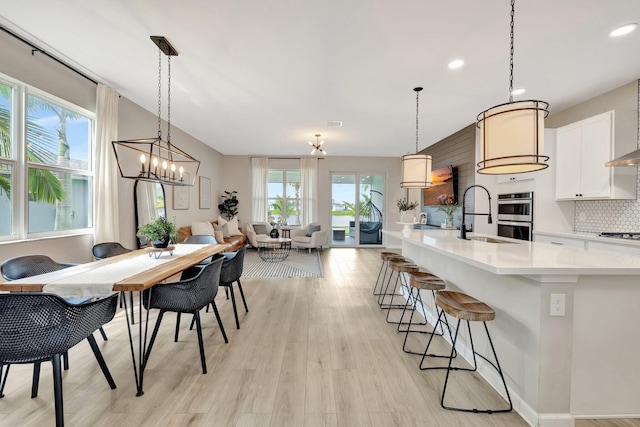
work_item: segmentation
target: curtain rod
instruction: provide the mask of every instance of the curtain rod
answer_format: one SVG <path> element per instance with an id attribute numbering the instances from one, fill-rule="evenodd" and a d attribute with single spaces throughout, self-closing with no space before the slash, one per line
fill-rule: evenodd
<path id="1" fill-rule="evenodd" d="M 257 158 L 261 158 L 265 157 L 268 159 L 272 159 L 277 160 L 281 159 L 288 160 L 299 160 L 303 158 L 304 157 L 279 157 L 259 156 L 251 156 L 250 158 L 252 159 Z M 322 157 L 315 157 L 319 160 L 323 160 L 326 158 Z"/>
<path id="2" fill-rule="evenodd" d="M 88 80 L 97 85 L 98 83 L 97 81 L 80 71 L 54 56 L 50 54 L 36 45 L 17 34 L 1 25 L 0 26 L 0 30 L 1 30 L 19 40 L 26 44 L 32 48 L 32 57 L 36 51 L 43 54 L 58 63 L 81 76 Z"/>

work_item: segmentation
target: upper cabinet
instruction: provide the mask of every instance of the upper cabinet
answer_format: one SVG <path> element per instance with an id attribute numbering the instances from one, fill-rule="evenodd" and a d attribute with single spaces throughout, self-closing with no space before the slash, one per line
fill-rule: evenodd
<path id="1" fill-rule="evenodd" d="M 628 135 L 626 120 L 623 114 L 619 115 L 620 125 L 616 125 L 616 112 L 611 111 L 564 126 L 557 129 L 556 164 L 556 200 L 594 200 L 617 199 L 636 199 L 637 167 L 606 167 L 605 163 L 617 156 L 636 149 L 637 136 Z"/>

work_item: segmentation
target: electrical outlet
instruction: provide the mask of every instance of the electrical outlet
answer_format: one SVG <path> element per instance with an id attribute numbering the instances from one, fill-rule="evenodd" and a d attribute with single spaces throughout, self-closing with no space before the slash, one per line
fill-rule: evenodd
<path id="1" fill-rule="evenodd" d="M 550 316 L 565 316 L 565 294 L 551 294 L 550 305 Z"/>

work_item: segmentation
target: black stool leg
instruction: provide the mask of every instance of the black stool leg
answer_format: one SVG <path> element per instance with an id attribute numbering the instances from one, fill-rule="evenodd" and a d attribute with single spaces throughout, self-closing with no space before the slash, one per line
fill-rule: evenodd
<path id="1" fill-rule="evenodd" d="M 383 261 L 380 268 L 379 272 L 373 291 L 373 295 L 380 295 L 380 291 L 382 290 L 382 286 L 388 270 L 388 263 L 387 261 Z M 379 282 L 380 284 L 380 288 L 378 292 L 376 292 Z M 383 268 L 384 270 L 384 275 L 383 272 Z M 381 278 L 381 274 L 382 276 L 382 281 Z"/>
<path id="2" fill-rule="evenodd" d="M 386 307 L 387 311 L 386 319 L 387 323 L 391 323 L 399 325 L 405 325 L 408 323 L 402 321 L 405 312 L 408 305 L 410 304 L 413 306 L 413 310 L 415 310 L 415 305 L 413 299 L 413 294 L 410 287 L 405 283 L 404 275 L 399 271 L 398 274 L 392 296 L 390 304 Z M 406 303 L 402 305 L 398 305 L 394 306 L 393 301 L 397 291 L 398 287 L 398 283 L 400 283 L 400 288 L 403 289 L 408 290 L 409 292 Z M 388 319 L 392 309 L 402 309 L 403 311 L 401 317 L 397 322 Z"/>
<path id="3" fill-rule="evenodd" d="M 443 366 L 433 367 L 424 367 L 423 364 L 426 358 L 426 357 L 441 358 L 445 358 L 452 359 L 457 357 L 457 353 L 453 345 L 451 355 L 439 355 L 431 353 L 428 353 L 430 346 L 434 336 L 440 336 L 439 334 L 435 334 L 431 333 L 429 339 L 429 340 L 423 354 L 419 367 L 420 370 L 447 369 L 448 368 Z M 440 310 L 436 324 L 434 326 L 434 332 L 440 323 L 441 326 L 441 322 L 445 322 L 448 328 L 448 323 L 446 319 L 446 315 L 444 311 Z M 452 338 L 450 328 L 449 333 L 453 343 L 453 337 Z"/>
<path id="4" fill-rule="evenodd" d="M 467 327 L 469 334 L 474 363 L 474 369 L 451 368 L 452 357 L 450 358 L 441 398 L 441 405 L 444 409 L 464 412 L 477 413 L 485 413 L 489 414 L 507 412 L 512 411 L 512 402 L 509 394 L 504 376 L 499 364 L 499 362 L 485 321 L 483 323 L 492 351 L 496 364 L 493 363 L 485 357 L 480 354 L 475 352 L 469 321 L 467 319 Z M 476 354 L 494 367 L 500 376 L 508 399 L 509 407 L 505 409 L 485 409 L 483 410 L 475 408 L 471 409 L 446 406 L 444 403 L 447 385 L 451 369 L 452 370 L 477 371 L 477 365 Z M 455 341 L 457 340 L 460 323 L 460 318 L 458 321 L 454 338 L 454 344 L 452 350 L 452 355 L 455 348 Z"/>

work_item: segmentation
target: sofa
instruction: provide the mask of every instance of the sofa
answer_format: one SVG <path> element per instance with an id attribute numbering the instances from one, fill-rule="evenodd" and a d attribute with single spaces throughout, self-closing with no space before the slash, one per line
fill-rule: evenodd
<path id="1" fill-rule="evenodd" d="M 227 243 L 231 245 L 228 251 L 236 251 L 243 247 L 247 244 L 247 237 L 243 234 L 228 237 L 223 240 Z M 191 229 L 191 225 L 178 228 L 179 242 L 183 242 L 187 237 L 192 235 Z M 216 221 L 211 221 L 211 223 L 216 225 L 219 223 Z M 241 232 L 242 230 L 240 227 L 239 229 Z"/>
<path id="2" fill-rule="evenodd" d="M 257 237 L 269 237 L 269 234 L 272 229 L 272 227 L 269 223 L 265 222 L 247 222 L 245 228 L 245 233 L 249 242 L 253 248 L 258 248 Z"/>

